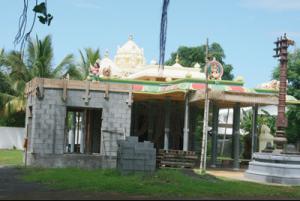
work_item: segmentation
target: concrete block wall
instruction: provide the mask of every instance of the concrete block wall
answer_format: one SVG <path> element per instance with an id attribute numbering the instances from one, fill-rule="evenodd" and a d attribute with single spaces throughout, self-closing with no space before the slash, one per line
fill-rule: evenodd
<path id="1" fill-rule="evenodd" d="M 125 174 L 137 172 L 152 173 L 155 171 L 156 167 L 156 150 L 154 147 L 153 143 L 149 142 L 146 141 L 142 143 L 138 142 L 138 137 L 127 137 L 126 140 L 122 140 L 118 141 L 118 146 L 117 167 L 121 172 Z"/>
<path id="2" fill-rule="evenodd" d="M 29 122 L 29 107 L 32 106 L 32 124 L 28 135 L 29 139 L 29 147 L 28 151 L 35 154 L 35 158 L 39 158 L 37 155 L 43 156 L 43 160 L 45 160 L 45 155 L 60 155 L 64 154 L 65 146 L 65 121 L 68 107 L 98 109 L 102 109 L 101 148 L 101 155 L 106 156 L 108 155 L 113 156 L 117 156 L 117 140 L 122 139 L 126 136 L 130 136 L 131 108 L 127 103 L 129 95 L 128 93 L 116 92 L 110 92 L 108 99 L 104 98 L 104 93 L 99 91 L 90 91 L 90 95 L 91 99 L 87 105 L 83 98 L 86 94 L 85 90 L 68 90 L 67 95 L 67 102 L 62 101 L 63 90 L 59 89 L 44 89 L 44 98 L 40 100 L 35 96 L 29 94 L 27 105 L 27 109 L 26 122 Z M 101 119 L 99 119 L 99 124 L 101 123 Z M 29 159 L 34 157 L 28 157 Z"/>
<path id="3" fill-rule="evenodd" d="M 32 120 L 31 133 L 29 133 L 29 151 L 33 153 L 46 154 L 64 154 L 64 131 L 65 127 L 66 107 L 64 103 L 61 98 L 61 94 L 59 90 L 45 90 L 45 95 L 42 101 L 35 96 L 28 98 L 28 106 L 32 106 Z M 28 113 L 26 116 L 28 117 Z"/>
<path id="4" fill-rule="evenodd" d="M 93 108 L 97 108 L 102 109 L 101 146 L 101 155 L 110 156 L 117 156 L 117 140 L 124 139 L 124 136 L 130 136 L 131 112 L 131 107 L 127 103 L 130 94 L 126 93 L 110 92 L 108 99 L 104 98 L 104 92 L 100 92 L 92 91 L 90 93 L 91 98 L 88 105 L 84 104 L 83 98 L 85 95 L 85 91 L 72 90 L 68 92 L 67 106 L 70 107 Z M 101 121 L 99 118 L 99 125 Z"/>

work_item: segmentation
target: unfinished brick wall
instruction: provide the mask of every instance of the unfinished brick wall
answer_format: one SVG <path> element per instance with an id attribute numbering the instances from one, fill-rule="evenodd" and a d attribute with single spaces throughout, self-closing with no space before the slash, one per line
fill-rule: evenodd
<path id="1" fill-rule="evenodd" d="M 34 165 L 35 161 L 42 156 L 44 161 L 45 157 L 55 155 L 63 155 L 65 151 L 65 133 L 66 126 L 65 124 L 68 107 L 102 109 L 101 146 L 101 155 L 115 157 L 117 154 L 117 140 L 130 135 L 131 108 L 127 103 L 129 96 L 126 92 L 109 92 L 109 98 L 104 98 L 104 92 L 100 91 L 90 91 L 90 99 L 87 105 L 83 99 L 86 92 L 83 90 L 73 90 L 69 89 L 67 95 L 67 99 L 64 103 L 63 98 L 63 89 L 44 89 L 44 97 L 40 100 L 34 95 L 29 95 L 28 97 L 26 121 L 28 123 L 29 133 L 28 131 L 29 145 L 28 153 L 29 158 L 28 163 Z M 29 107 L 32 107 L 32 118 L 30 118 L 30 112 Z M 101 119 L 99 119 L 99 123 L 101 123 Z"/>
<path id="2" fill-rule="evenodd" d="M 155 171 L 156 167 L 156 149 L 154 148 L 154 144 L 148 141 L 142 142 L 138 142 L 138 137 L 127 137 L 126 140 L 122 140 L 118 142 L 119 148 L 118 147 L 117 168 L 124 174 L 133 173 L 137 172 L 152 173 Z"/>

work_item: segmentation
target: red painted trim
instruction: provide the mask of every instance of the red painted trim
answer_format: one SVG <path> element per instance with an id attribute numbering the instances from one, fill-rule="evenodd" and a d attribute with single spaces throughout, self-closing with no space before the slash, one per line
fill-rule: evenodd
<path id="1" fill-rule="evenodd" d="M 197 83 L 192 83 L 192 88 L 197 90 L 201 89 L 205 89 L 205 84 Z"/>

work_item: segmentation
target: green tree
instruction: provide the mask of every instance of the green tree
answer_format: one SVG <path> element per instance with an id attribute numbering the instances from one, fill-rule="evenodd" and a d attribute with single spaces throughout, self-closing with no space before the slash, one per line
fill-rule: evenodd
<path id="1" fill-rule="evenodd" d="M 300 49 L 296 49 L 295 52 L 289 54 L 288 69 L 288 89 L 287 93 L 293 96 L 299 100 L 300 100 Z M 300 107 L 299 105 L 297 106 L 289 106 L 288 108 L 287 115 L 288 121 L 287 136 L 289 143 L 295 143 L 300 140 Z M 279 67 L 276 67 L 273 73 L 273 78 L 275 79 L 279 79 Z"/>
<path id="2" fill-rule="evenodd" d="M 187 67 L 192 67 L 197 63 L 199 63 L 202 68 L 202 71 L 205 65 L 206 49 L 206 45 L 200 45 L 202 46 L 192 47 L 182 46 L 178 48 L 176 52 L 171 53 L 171 57 L 166 63 L 166 65 L 171 65 L 175 64 L 177 55 L 179 56 L 180 62 L 181 65 Z M 215 58 L 223 65 L 224 69 L 224 74 L 222 79 L 225 80 L 232 80 L 234 76 L 233 76 L 232 72 L 233 68 L 232 65 L 228 64 L 225 63 L 224 60 L 226 57 L 223 49 L 220 44 L 216 43 L 212 43 L 209 47 L 209 55 L 210 59 Z"/>
<path id="3" fill-rule="evenodd" d="M 251 157 L 251 147 L 252 141 L 251 137 L 253 120 L 252 121 L 253 116 L 253 112 L 252 110 L 248 111 L 244 111 L 243 109 L 243 117 L 241 121 L 241 130 L 242 128 L 245 132 L 247 134 L 243 136 L 244 149 L 243 156 L 246 159 L 250 159 Z M 269 127 L 272 135 L 275 135 L 276 129 L 276 125 L 275 127 L 276 120 L 275 116 L 270 115 L 267 111 L 262 110 L 262 112 L 265 114 L 258 115 L 257 124 L 257 130 L 259 135 L 261 132 L 262 125 L 265 125 Z"/>
<path id="4" fill-rule="evenodd" d="M 80 57 L 79 70 L 81 74 L 81 78 L 82 80 L 86 79 L 89 74 L 90 69 L 90 65 L 94 65 L 96 61 L 96 60 L 101 58 L 100 55 L 100 50 L 98 49 L 94 50 L 91 48 L 86 48 L 85 47 L 84 52 L 80 50 L 79 49 Z"/>
<path id="5" fill-rule="evenodd" d="M 24 94 L 25 87 L 26 83 L 35 77 L 48 78 L 61 78 L 64 74 L 68 73 L 71 69 L 75 68 L 73 55 L 71 54 L 67 55 L 57 66 L 53 66 L 53 54 L 52 41 L 51 36 L 47 35 L 44 39 L 40 40 L 37 36 L 35 40 L 29 40 L 27 46 L 26 52 L 23 58 L 18 51 L 12 51 L 4 55 L 2 59 L 1 64 L 8 68 L 9 82 L 13 93 L 6 93 L 8 92 L 2 94 L 2 100 L 5 100 L 4 105 L 1 109 L 2 113 L 7 116 L 12 115 L 16 113 L 24 113 L 25 111 L 26 100 Z M 70 75 L 71 77 L 74 75 Z"/>

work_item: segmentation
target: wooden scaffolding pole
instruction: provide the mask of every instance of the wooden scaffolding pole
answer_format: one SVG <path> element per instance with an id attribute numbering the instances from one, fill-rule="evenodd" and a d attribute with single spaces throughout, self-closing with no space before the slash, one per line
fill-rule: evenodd
<path id="1" fill-rule="evenodd" d="M 209 108 L 208 89 L 208 75 L 207 64 L 206 66 L 206 71 L 205 69 L 206 76 L 205 95 L 205 105 L 204 112 L 203 129 L 203 133 L 201 150 L 200 165 L 200 171 L 201 173 L 206 171 L 206 162 L 207 144 L 207 138 L 208 124 Z M 207 38 L 206 51 L 206 61 L 208 64 L 209 59 L 208 58 L 208 40 Z"/>

